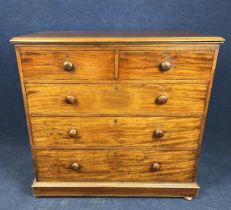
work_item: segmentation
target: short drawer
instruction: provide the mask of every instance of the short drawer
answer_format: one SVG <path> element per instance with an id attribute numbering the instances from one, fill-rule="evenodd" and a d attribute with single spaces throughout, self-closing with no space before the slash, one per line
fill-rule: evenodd
<path id="1" fill-rule="evenodd" d="M 29 109 L 30 114 L 57 115 L 73 115 L 84 114 L 116 114 L 157 115 L 156 116 L 174 114 L 192 114 L 190 113 L 202 114 L 204 110 L 205 99 L 206 97 L 207 84 L 162 84 L 160 85 L 154 84 L 83 84 L 76 85 L 74 84 L 28 84 L 26 87 Z"/>
<path id="2" fill-rule="evenodd" d="M 67 51 L 69 52 L 61 51 L 23 51 L 20 53 L 23 72 L 26 81 L 31 80 L 86 80 L 91 79 L 96 80 L 105 80 L 114 78 L 114 51 Z"/>
<path id="3" fill-rule="evenodd" d="M 78 181 L 161 181 L 166 182 L 170 181 L 179 182 L 189 182 L 193 180 L 193 173 L 196 153 L 193 151 L 161 151 L 149 150 L 144 150 L 35 150 L 37 171 L 37 181 L 71 181 L 69 182 Z"/>
<path id="4" fill-rule="evenodd" d="M 178 79 L 199 80 L 203 79 L 205 80 L 209 79 L 211 69 L 212 69 L 213 58 L 214 52 L 212 51 L 176 51 L 121 51 L 119 54 L 119 75 L 120 79 L 124 80 L 129 79 L 145 80 L 158 79 Z"/>
<path id="5" fill-rule="evenodd" d="M 107 117 L 31 117 L 31 123 L 34 145 L 36 147 L 45 148 L 49 147 L 56 148 L 91 147 L 134 147 L 138 148 L 147 147 L 159 147 L 171 149 L 190 149 L 194 150 L 197 149 L 200 132 L 201 118 L 193 117 L 186 118 L 184 117 Z"/>

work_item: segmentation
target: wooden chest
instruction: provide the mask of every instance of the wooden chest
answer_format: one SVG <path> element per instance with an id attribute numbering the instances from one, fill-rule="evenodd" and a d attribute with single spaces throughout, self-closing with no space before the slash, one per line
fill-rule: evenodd
<path id="1" fill-rule="evenodd" d="M 32 186 L 34 196 L 154 196 L 185 197 L 190 199 L 198 194 L 199 187 L 196 181 L 196 174 L 202 138 L 219 47 L 224 41 L 223 37 L 208 36 L 194 33 L 176 32 L 41 32 L 13 38 L 11 42 L 15 44 L 22 89 L 35 171 L 35 180 Z"/>

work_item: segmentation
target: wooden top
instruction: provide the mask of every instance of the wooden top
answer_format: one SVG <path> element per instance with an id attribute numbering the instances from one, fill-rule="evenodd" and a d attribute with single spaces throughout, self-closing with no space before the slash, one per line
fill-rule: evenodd
<path id="1" fill-rule="evenodd" d="M 10 41 L 15 44 L 26 44 L 47 43 L 58 44 L 62 43 L 66 44 L 75 43 L 104 43 L 135 42 L 193 42 L 216 42 L 221 43 L 225 41 L 225 39 L 221 37 L 217 36 L 211 36 L 198 33 L 190 32 L 168 31 L 144 31 L 116 32 L 112 32 L 107 31 L 107 32 L 73 31 L 48 31 L 44 32 L 38 32 L 12 38 Z"/>

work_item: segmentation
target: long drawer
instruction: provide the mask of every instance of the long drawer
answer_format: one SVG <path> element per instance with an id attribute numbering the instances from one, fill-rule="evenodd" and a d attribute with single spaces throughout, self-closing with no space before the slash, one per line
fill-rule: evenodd
<path id="1" fill-rule="evenodd" d="M 193 151 L 165 151 L 149 150 L 144 150 L 85 150 L 35 150 L 37 171 L 37 181 L 67 181 L 71 182 L 76 181 L 161 181 L 166 182 L 170 181 L 179 182 L 189 182 L 193 180 L 193 173 L 195 162 L 195 157 L 196 153 Z"/>
<path id="2" fill-rule="evenodd" d="M 201 118 L 193 117 L 189 118 L 181 117 L 147 117 L 143 118 L 139 117 L 90 117 L 31 117 L 31 125 L 33 136 L 34 146 L 44 148 L 50 147 L 57 148 L 65 147 L 66 148 L 80 147 L 84 148 L 89 147 L 134 147 L 138 148 L 145 147 L 159 147 L 171 149 L 197 149 L 200 132 Z"/>
<path id="3" fill-rule="evenodd" d="M 213 60 L 214 51 L 201 51 L 179 50 L 175 51 L 173 50 L 169 51 L 167 50 L 165 51 L 120 51 L 119 56 L 119 71 L 120 79 L 135 79 L 140 80 L 163 79 L 194 79 L 198 80 L 203 79 L 209 79 Z"/>
<path id="4" fill-rule="evenodd" d="M 30 114 L 47 114 L 58 115 L 86 113 L 95 114 L 140 114 L 138 115 L 145 114 L 161 116 L 163 114 L 167 115 L 172 114 L 176 115 L 181 113 L 186 114 L 202 114 L 204 110 L 205 99 L 206 97 L 207 84 L 185 84 L 179 83 L 181 84 L 30 84 L 26 85 L 29 109 Z"/>
<path id="5" fill-rule="evenodd" d="M 58 80 L 62 81 L 67 80 L 87 80 L 92 79 L 105 80 L 114 78 L 114 51 L 96 51 L 91 51 L 23 51 L 20 53 L 23 72 L 25 80 Z"/>

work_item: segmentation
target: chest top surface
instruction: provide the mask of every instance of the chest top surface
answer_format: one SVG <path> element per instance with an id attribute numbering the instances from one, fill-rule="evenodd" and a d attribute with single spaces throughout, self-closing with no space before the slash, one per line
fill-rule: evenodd
<path id="1" fill-rule="evenodd" d="M 128 32 L 122 31 L 109 31 L 105 32 L 99 31 L 94 32 L 92 31 L 48 31 L 44 32 L 38 32 L 12 38 L 11 41 L 13 43 L 18 44 L 49 43 L 55 43 L 59 44 L 60 43 L 104 43 L 111 42 L 109 43 L 128 42 L 140 42 L 144 43 L 153 42 L 216 42 L 221 43 L 225 41 L 223 37 L 207 35 L 199 33 L 178 31 L 126 31 Z"/>

